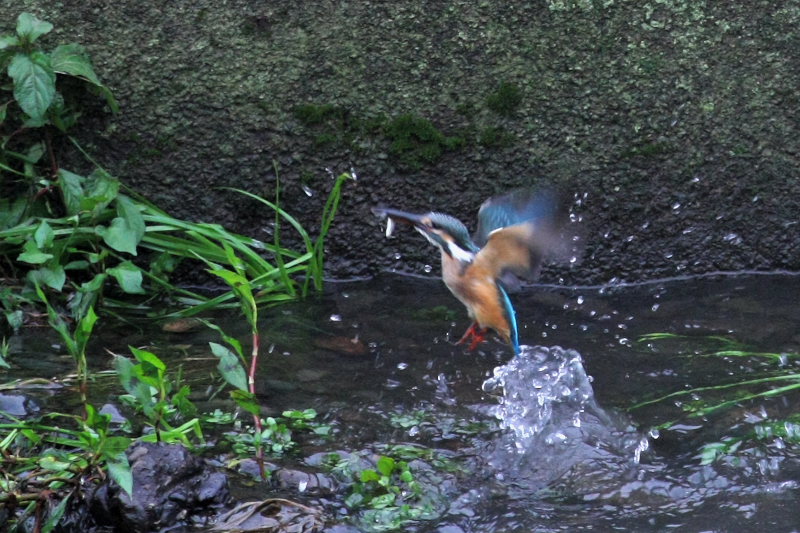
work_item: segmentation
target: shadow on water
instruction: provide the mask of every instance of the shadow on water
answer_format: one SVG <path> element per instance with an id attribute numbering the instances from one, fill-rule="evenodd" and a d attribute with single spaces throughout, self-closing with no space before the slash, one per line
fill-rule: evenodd
<path id="1" fill-rule="evenodd" d="M 301 442 L 301 452 L 273 459 L 279 466 L 330 475 L 319 466 L 330 451 L 362 459 L 416 449 L 431 452 L 408 461 L 418 481 L 425 485 L 430 519 L 407 523 L 401 530 L 444 533 L 510 531 L 720 531 L 797 530 L 800 464 L 797 441 L 776 434 L 768 438 L 751 438 L 714 461 L 701 461 L 703 446 L 755 433 L 768 420 L 785 420 L 797 411 L 797 393 L 748 401 L 700 417 L 688 416 L 687 406 L 712 398 L 699 393 L 629 409 L 635 404 L 674 392 L 800 369 L 797 357 L 772 358 L 707 355 L 709 338 L 734 338 L 755 352 L 800 353 L 799 314 L 800 277 L 777 275 L 700 278 L 635 286 L 591 288 L 533 287 L 514 295 L 524 349 L 517 358 L 497 342 L 486 343 L 473 353 L 453 344 L 467 324 L 465 312 L 438 281 L 386 276 L 367 282 L 330 284 L 324 299 L 271 309 L 262 324 L 262 337 L 272 346 L 264 356 L 258 383 L 260 400 L 272 412 L 313 407 L 335 428 L 332 439 Z M 100 344 L 123 351 L 126 345 L 147 346 L 172 365 L 184 364 L 184 375 L 194 391 L 205 390 L 217 361 L 208 353 L 207 342 L 219 340 L 214 332 L 199 330 L 186 337 L 122 325 L 104 330 Z M 274 494 L 325 509 L 332 531 L 364 531 L 370 526 L 343 505 L 346 486 L 327 493 L 288 481 L 273 488 Z M 217 318 L 226 333 L 246 339 L 247 326 L 234 316 Z M 18 351 L 53 353 L 39 338 L 15 338 Z M 264 488 L 243 483 L 237 490 L 242 499 L 264 499 Z M 33 356 L 20 370 L 21 376 L 39 374 L 43 363 Z M 665 342 L 641 341 L 643 335 L 662 331 L 677 335 Z M 90 367 L 111 366 L 99 352 Z M 47 394 L 33 399 L 47 411 Z M 208 411 L 219 405 L 220 399 L 202 405 Z M 96 402 L 113 401 L 114 389 Z"/>

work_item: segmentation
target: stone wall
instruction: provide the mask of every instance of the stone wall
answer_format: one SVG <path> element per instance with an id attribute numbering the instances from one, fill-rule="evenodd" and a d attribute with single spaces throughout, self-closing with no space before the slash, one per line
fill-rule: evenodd
<path id="1" fill-rule="evenodd" d="M 122 111 L 113 117 L 98 105 L 85 118 L 77 137 L 112 173 L 176 215 L 217 222 L 266 240 L 273 215 L 222 186 L 237 187 L 272 196 L 279 168 L 283 206 L 311 228 L 316 225 L 333 174 L 356 169 L 359 180 L 348 184 L 339 217 L 327 243 L 330 277 L 365 276 L 390 268 L 423 274 L 439 261 L 434 250 L 414 232 L 401 232 L 387 242 L 368 208 L 379 202 L 409 210 L 437 209 L 458 216 L 474 229 L 474 215 L 483 198 L 514 187 L 552 181 L 573 192 L 581 201 L 574 210 L 585 219 L 586 251 L 579 266 L 557 265 L 545 270 L 544 280 L 599 284 L 612 279 L 635 280 L 722 270 L 800 270 L 798 90 L 800 86 L 800 3 L 762 0 L 711 2 L 696 0 L 536 0 L 524 3 L 447 0 L 436 2 L 198 0 L 194 2 L 142 0 L 18 0 L 0 3 L 0 27 L 10 31 L 20 11 L 29 11 L 57 26 L 45 45 L 79 41 L 88 48 L 100 77 L 117 95 Z M 87 164 L 65 151 L 64 162 L 78 167 Z"/>

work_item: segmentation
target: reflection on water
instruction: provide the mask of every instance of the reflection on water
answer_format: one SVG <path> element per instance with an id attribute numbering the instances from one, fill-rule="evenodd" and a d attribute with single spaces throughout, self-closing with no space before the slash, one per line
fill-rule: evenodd
<path id="1" fill-rule="evenodd" d="M 797 358 L 708 357 L 704 339 L 710 336 L 732 338 L 759 352 L 800 353 L 799 277 L 775 275 L 689 279 L 643 285 L 582 288 L 534 287 L 512 296 L 520 323 L 520 341 L 529 345 L 515 359 L 500 342 L 488 342 L 473 353 L 453 344 L 468 323 L 463 309 L 439 281 L 387 276 L 368 282 L 329 284 L 325 298 L 267 310 L 260 329 L 265 344 L 276 348 L 263 356 L 257 385 L 261 402 L 271 410 L 314 408 L 334 427 L 334 440 L 274 461 L 289 467 L 311 467 L 306 457 L 335 450 L 379 454 L 398 444 L 431 450 L 458 465 L 439 473 L 434 460 L 412 462 L 425 476 L 442 480 L 437 490 L 449 504 L 435 520 L 418 522 L 405 530 L 447 532 L 624 530 L 629 531 L 791 531 L 800 528 L 796 504 L 800 496 L 800 456 L 797 443 L 779 436 L 745 440 L 735 453 L 710 464 L 701 464 L 700 453 L 705 445 L 752 433 L 761 421 L 784 419 L 796 411 L 798 395 L 767 398 L 697 418 L 686 417 L 685 407 L 703 398 L 685 397 L 629 411 L 630 405 L 673 392 L 800 368 Z M 106 328 L 89 365 L 97 370 L 111 365 L 101 346 L 123 353 L 127 345 L 146 346 L 174 366 L 184 363 L 184 375 L 196 393 L 204 391 L 217 363 L 206 344 L 219 338 L 206 329 L 187 335 L 156 333 L 147 325 L 138 330 L 128 323 Z M 52 342 L 37 332 L 12 339 L 19 378 L 68 372 L 72 361 L 53 356 Z M 277 494 L 326 509 L 333 525 L 343 520 L 342 496 L 323 496 L 284 485 Z M 233 315 L 216 319 L 228 334 L 247 339 L 247 325 Z M 643 335 L 656 332 L 679 333 L 683 339 L 674 345 L 638 341 Z M 29 396 L 46 411 L 49 392 Z M 680 423 L 658 433 L 651 429 L 677 418 Z M 114 400 L 117 392 L 110 390 L 94 403 Z"/>

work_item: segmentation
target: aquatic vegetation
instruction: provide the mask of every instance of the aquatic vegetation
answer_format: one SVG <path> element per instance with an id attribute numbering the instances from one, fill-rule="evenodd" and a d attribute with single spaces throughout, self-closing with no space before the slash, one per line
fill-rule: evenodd
<path id="1" fill-rule="evenodd" d="M 780 397 L 800 391 L 800 374 L 794 365 L 787 365 L 790 361 L 800 359 L 800 354 L 784 352 L 779 353 L 753 350 L 733 339 L 722 336 L 695 337 L 668 333 L 654 333 L 640 337 L 639 342 L 651 345 L 655 343 L 677 343 L 676 351 L 685 357 L 702 358 L 706 357 L 747 359 L 768 362 L 757 375 L 744 378 L 735 374 L 729 382 L 688 388 L 641 401 L 628 408 L 632 411 L 658 403 L 673 402 L 682 409 L 684 416 L 657 424 L 656 429 L 668 429 L 682 422 L 684 418 L 701 419 L 741 406 L 751 405 L 753 401 Z M 734 453 L 746 442 L 766 442 L 779 438 L 794 444 L 800 443 L 798 428 L 800 413 L 794 412 L 780 419 L 766 417 L 758 422 L 744 422 L 736 428 L 738 435 L 725 437 L 718 442 L 705 444 L 700 453 L 700 459 L 705 464 Z"/>
<path id="2" fill-rule="evenodd" d="M 367 531 L 391 531 L 400 529 L 410 522 L 435 518 L 441 514 L 442 497 L 432 479 L 420 480 L 417 472 L 413 471 L 408 462 L 388 454 L 377 456 L 371 466 L 365 466 L 362 458 L 355 454 L 344 456 L 338 453 L 328 454 L 327 463 L 331 471 L 337 478 L 350 485 L 349 492 L 344 501 L 348 508 L 359 513 L 352 518 L 357 525 Z"/>

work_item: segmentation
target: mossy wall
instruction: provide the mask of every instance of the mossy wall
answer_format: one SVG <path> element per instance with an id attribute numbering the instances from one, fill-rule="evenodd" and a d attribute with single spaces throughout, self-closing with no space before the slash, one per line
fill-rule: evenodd
<path id="1" fill-rule="evenodd" d="M 270 215 L 242 197 L 217 189 L 228 185 L 270 195 L 274 189 L 276 164 L 282 181 L 284 207 L 313 228 L 330 184 L 329 174 L 355 169 L 360 179 L 348 187 L 327 252 L 332 277 L 364 276 L 389 267 L 423 273 L 424 265 L 439 262 L 434 250 L 413 232 L 401 232 L 395 240 L 386 241 L 368 208 L 380 202 L 410 210 L 438 209 L 459 216 L 472 228 L 479 203 L 489 195 L 522 185 L 554 181 L 574 192 L 580 201 L 574 210 L 585 219 L 586 252 L 580 265 L 547 268 L 544 279 L 598 283 L 614 278 L 632 280 L 720 270 L 800 268 L 800 195 L 799 164 L 800 2 L 669 0 L 537 0 L 525 3 L 454 0 L 435 2 L 320 2 L 97 0 L 18 0 L 0 3 L 0 27 L 11 29 L 20 11 L 29 11 L 57 26 L 49 42 L 80 42 L 88 48 L 100 76 L 117 96 L 123 111 L 115 117 L 93 108 L 77 136 L 113 173 L 177 215 L 220 222 L 257 237 L 268 238 Z"/>

